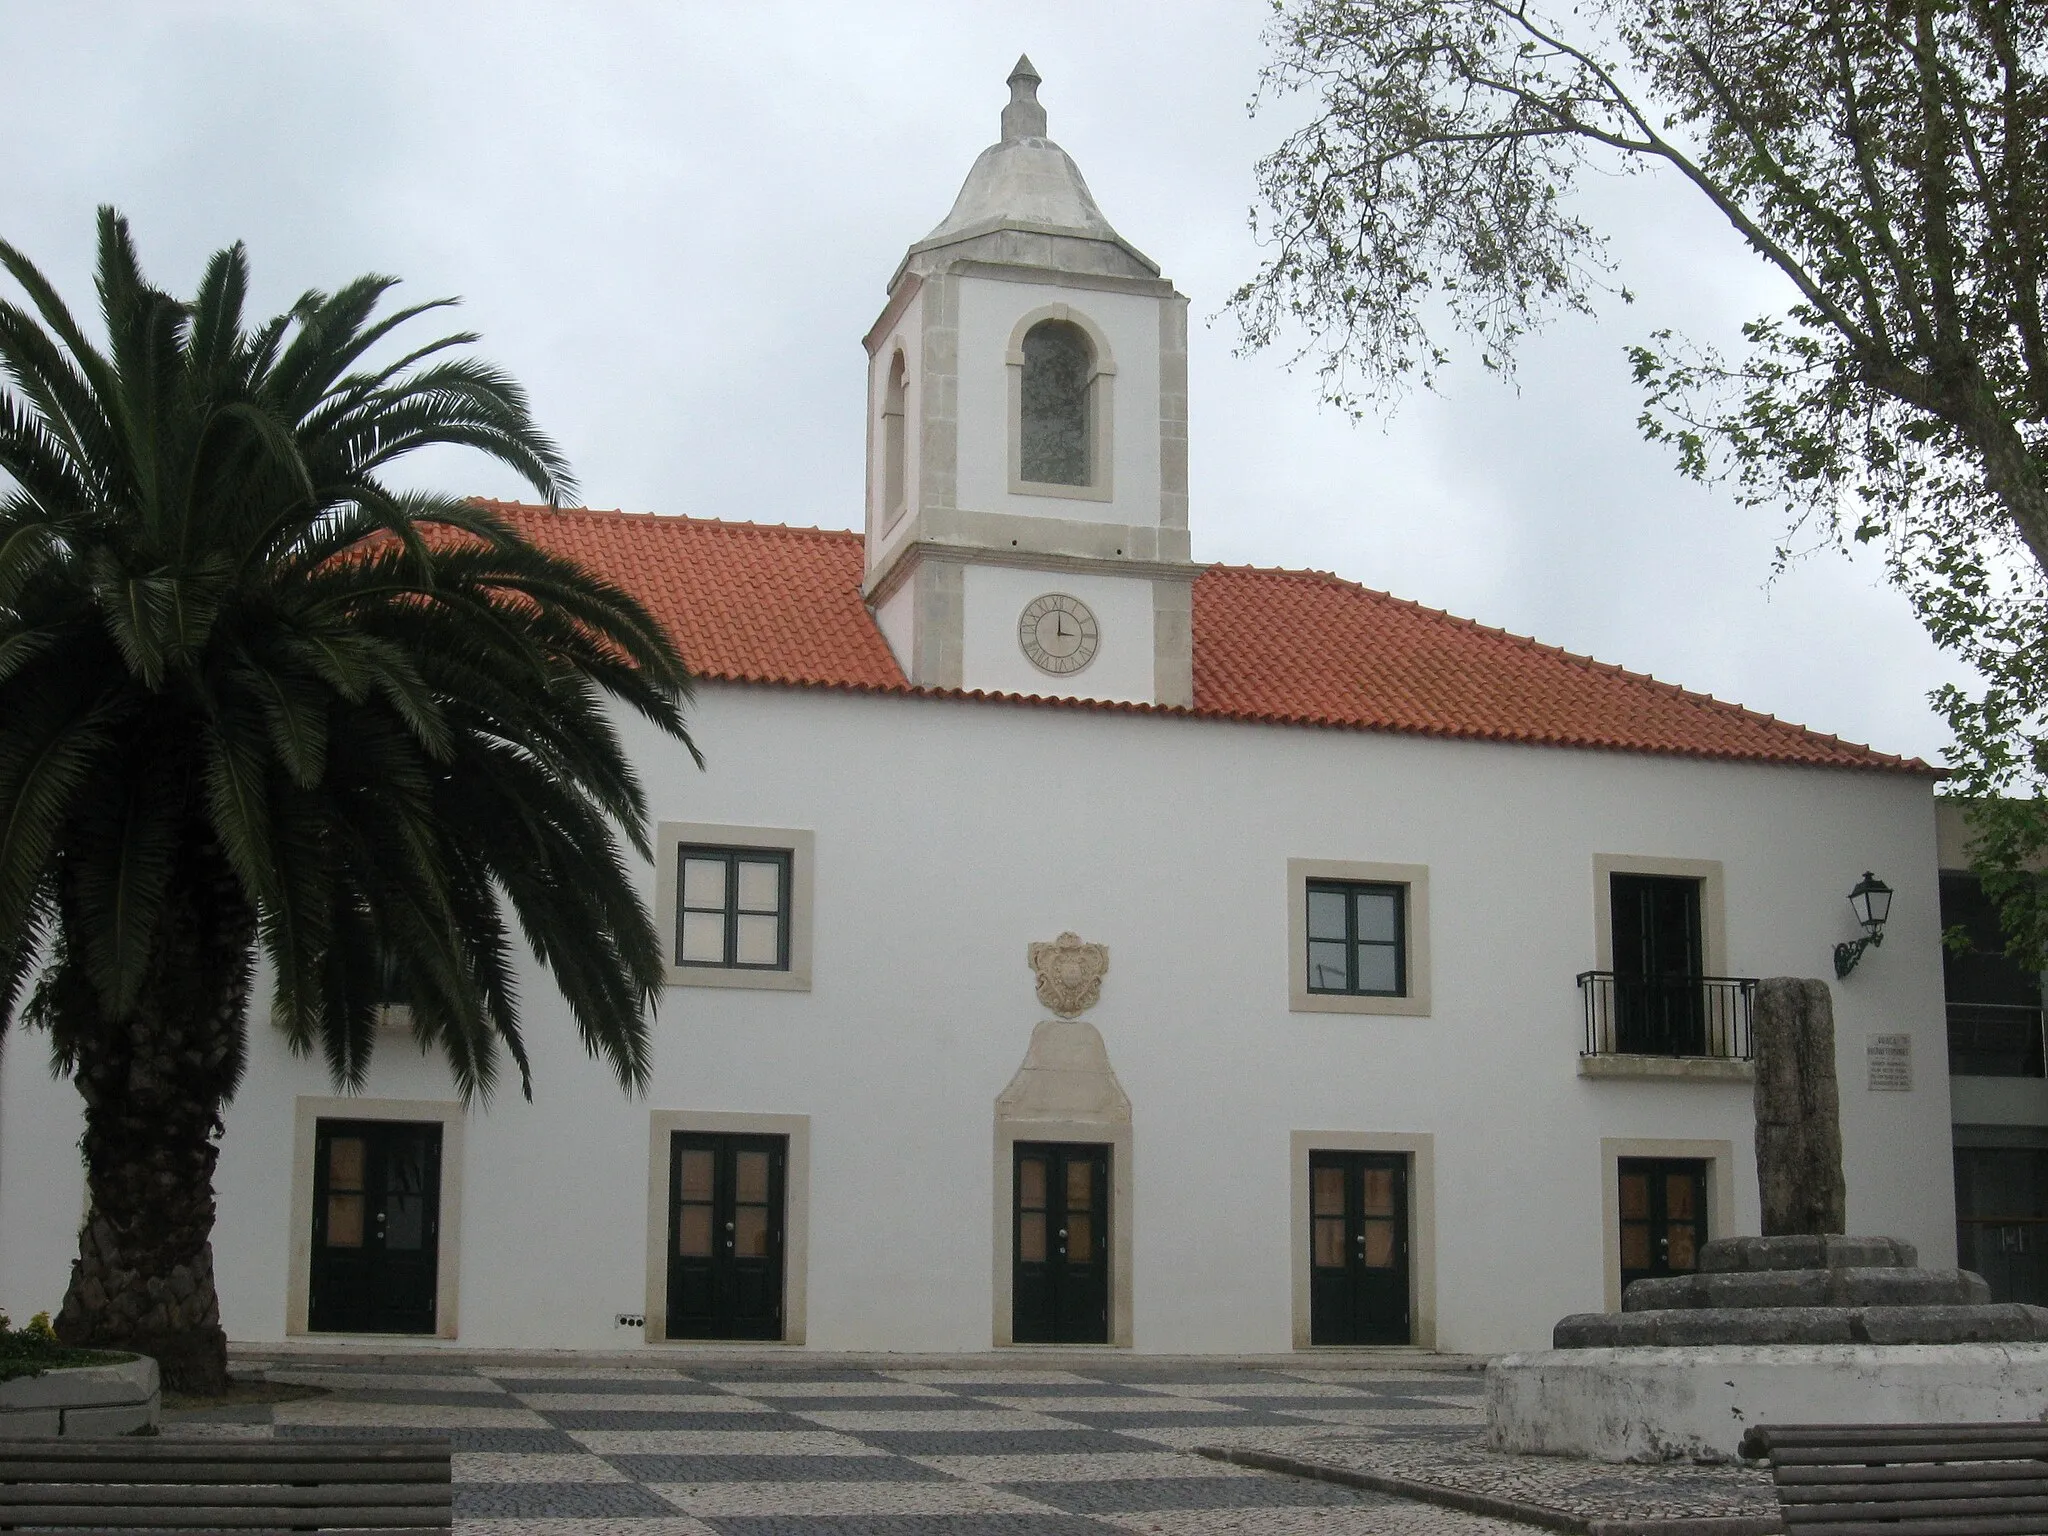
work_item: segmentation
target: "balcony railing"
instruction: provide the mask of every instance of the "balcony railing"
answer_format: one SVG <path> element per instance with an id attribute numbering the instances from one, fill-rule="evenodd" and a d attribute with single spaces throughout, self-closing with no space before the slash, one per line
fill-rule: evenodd
<path id="1" fill-rule="evenodd" d="M 1610 971 L 1588 971 L 1577 976 L 1585 1014 L 1585 1055 L 1636 1055 L 1746 1060 L 1751 1056 L 1750 1025 L 1756 978 L 1621 975 Z"/>
<path id="2" fill-rule="evenodd" d="M 2039 1006 L 1951 1002 L 1947 1004 L 1949 1071 L 1955 1076 L 2044 1077 L 2043 1011 Z"/>

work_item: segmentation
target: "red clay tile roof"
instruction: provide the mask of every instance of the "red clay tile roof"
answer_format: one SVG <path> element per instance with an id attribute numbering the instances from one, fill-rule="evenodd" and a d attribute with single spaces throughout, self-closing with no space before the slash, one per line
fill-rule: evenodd
<path id="1" fill-rule="evenodd" d="M 1935 773 L 1926 763 L 1887 754 L 1316 572 L 1218 566 L 1197 578 L 1193 594 L 1195 716 L 1793 765 Z M 1078 701 L 911 687 L 862 600 L 863 540 L 856 532 L 488 502 L 535 543 L 580 561 L 634 594 L 666 625 L 691 669 L 706 679 L 1076 706 Z M 1152 706 L 1085 703 L 1081 707 L 1148 711 Z"/>

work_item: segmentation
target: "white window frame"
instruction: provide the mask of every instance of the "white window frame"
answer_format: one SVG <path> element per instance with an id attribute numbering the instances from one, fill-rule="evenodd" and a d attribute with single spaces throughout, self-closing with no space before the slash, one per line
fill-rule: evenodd
<path id="1" fill-rule="evenodd" d="M 1287 861 L 1289 1010 L 1299 1012 L 1424 1017 L 1431 1015 L 1431 980 L 1429 927 L 1429 871 L 1426 865 L 1293 858 Z M 1307 970 L 1307 889 L 1310 879 L 1397 885 L 1405 888 L 1404 927 L 1407 949 L 1404 957 L 1406 992 L 1398 996 L 1367 995 L 1310 991 Z"/>
<path id="2" fill-rule="evenodd" d="M 658 831 L 656 873 L 656 922 L 663 949 L 665 981 L 672 986 L 728 988 L 809 992 L 812 984 L 813 897 L 815 835 L 808 830 L 686 822 L 661 822 Z M 676 946 L 680 849 L 687 845 L 702 845 L 736 850 L 761 849 L 787 853 L 790 861 L 788 968 L 771 970 L 677 963 Z"/>

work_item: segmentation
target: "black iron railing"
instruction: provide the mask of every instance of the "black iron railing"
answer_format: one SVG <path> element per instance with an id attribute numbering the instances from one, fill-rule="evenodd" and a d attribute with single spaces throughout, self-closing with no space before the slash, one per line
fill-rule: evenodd
<path id="1" fill-rule="evenodd" d="M 1946 1005 L 1949 1069 L 1952 1075 L 2044 1077 L 2043 1011 L 2039 1006 L 1951 1002 Z"/>
<path id="2" fill-rule="evenodd" d="M 1585 1017 L 1585 1054 L 1593 1057 L 1619 1054 L 1745 1060 L 1751 1056 L 1750 1024 L 1756 978 L 1624 975 L 1608 971 L 1588 971 L 1578 975 Z"/>

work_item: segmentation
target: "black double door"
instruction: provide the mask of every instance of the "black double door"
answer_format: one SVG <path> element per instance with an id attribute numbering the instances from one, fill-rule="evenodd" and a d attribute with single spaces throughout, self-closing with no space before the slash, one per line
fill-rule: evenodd
<path id="1" fill-rule="evenodd" d="M 438 1226 L 442 1127 L 438 1123 L 320 1120 L 316 1128 L 311 1270 L 309 1277 L 309 1328 L 324 1332 L 433 1334 L 437 1327 Z"/>
<path id="2" fill-rule="evenodd" d="M 1311 1343 L 1318 1345 L 1410 1344 L 1409 1158 L 1404 1154 L 1321 1151 L 1310 1153 L 1309 1178 L 1311 1263 L 1310 1278 Z"/>
<path id="3" fill-rule="evenodd" d="M 1699 1252 L 1707 1240 L 1707 1164 L 1700 1159 L 1621 1159 L 1618 1163 L 1620 1267 L 1623 1290 L 1636 1279 L 1668 1277 L 1697 1271 Z"/>
<path id="4" fill-rule="evenodd" d="M 778 1340 L 784 1337 L 784 1245 L 787 1139 L 779 1136 L 726 1135 L 683 1132 L 672 1137 L 666 1335 L 670 1339 L 700 1338 Z"/>
<path id="5" fill-rule="evenodd" d="M 1109 1147 L 1102 1144 L 1017 1143 L 1014 1152 L 1013 1342 L 1021 1343 L 1108 1343 L 1109 1337 L 1110 1246 Z"/>
<path id="6" fill-rule="evenodd" d="M 1613 945 L 1615 1048 L 1622 1053 L 1696 1057 L 1707 1050 L 1700 879 L 1615 873 L 1610 876 L 1611 932 Z"/>

